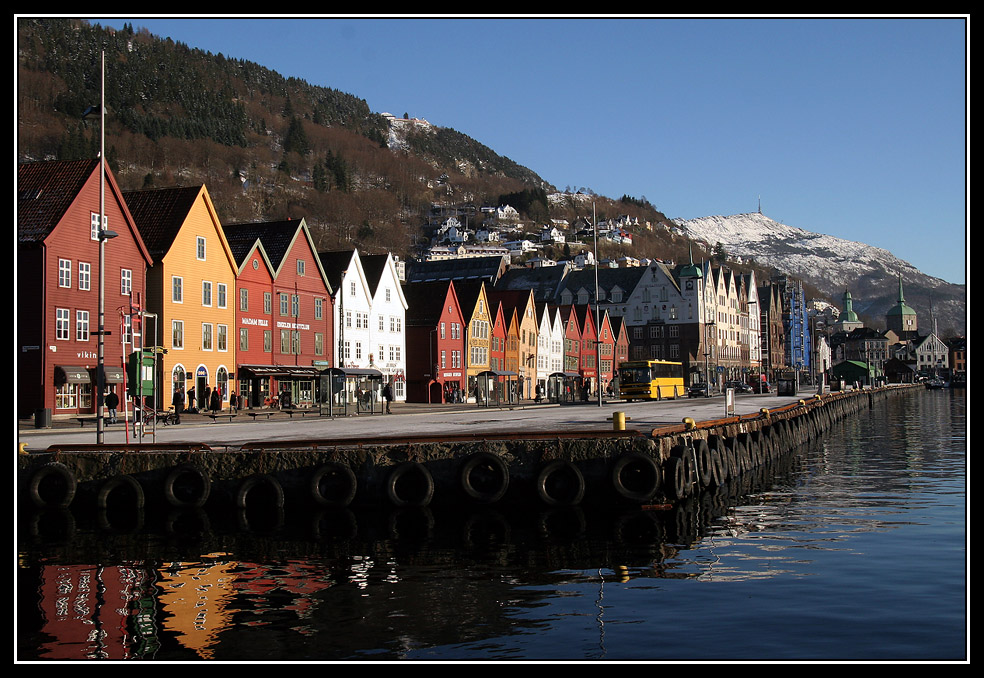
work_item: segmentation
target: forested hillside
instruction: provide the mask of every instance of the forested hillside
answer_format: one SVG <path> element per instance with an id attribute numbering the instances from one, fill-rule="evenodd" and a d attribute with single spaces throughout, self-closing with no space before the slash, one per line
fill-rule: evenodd
<path id="1" fill-rule="evenodd" d="M 501 205 L 511 198 L 524 217 L 541 224 L 552 218 L 573 220 L 591 216 L 592 203 L 581 201 L 547 204 L 546 193 L 555 189 L 534 173 L 452 128 L 436 128 L 411 133 L 399 150 L 388 148 L 389 122 L 355 95 L 289 78 L 252 62 L 213 54 L 156 36 L 131 25 L 117 32 L 80 20 L 34 18 L 18 20 L 18 157 L 21 161 L 93 157 L 99 149 L 99 117 L 81 120 L 86 108 L 100 101 L 100 50 L 105 50 L 106 148 L 109 163 L 124 190 L 205 183 L 224 221 L 234 222 L 306 218 L 320 250 L 357 246 L 366 251 L 390 250 L 406 258 L 420 240 L 432 204 Z M 628 214 L 654 225 L 654 231 L 636 234 L 633 247 L 620 253 L 668 258 L 686 256 L 688 241 L 670 232 L 665 216 L 646 201 L 625 196 L 617 201 L 594 195 L 593 205 L 599 219 Z M 617 255 L 619 248 L 612 246 L 606 254 Z"/>

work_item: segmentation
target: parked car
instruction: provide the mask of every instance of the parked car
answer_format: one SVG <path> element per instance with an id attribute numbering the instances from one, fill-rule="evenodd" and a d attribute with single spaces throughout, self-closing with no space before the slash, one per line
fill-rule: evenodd
<path id="1" fill-rule="evenodd" d="M 767 393 L 771 392 L 771 387 L 768 381 L 758 381 L 753 384 L 752 388 L 752 392 L 757 393 Z"/>
<path id="2" fill-rule="evenodd" d="M 710 397 L 708 386 L 707 382 L 698 382 L 691 385 L 688 390 L 688 397 Z"/>
<path id="3" fill-rule="evenodd" d="M 736 380 L 733 381 L 729 381 L 725 383 L 724 388 L 726 389 L 730 388 L 734 389 L 736 393 L 752 393 L 752 387 L 746 383 Z"/>

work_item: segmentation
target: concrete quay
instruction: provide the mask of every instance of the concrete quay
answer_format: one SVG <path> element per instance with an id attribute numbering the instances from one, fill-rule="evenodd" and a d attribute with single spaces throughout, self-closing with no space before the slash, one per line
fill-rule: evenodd
<path id="1" fill-rule="evenodd" d="M 158 426 L 153 442 L 126 443 L 124 430 L 107 430 L 102 447 L 94 445 L 95 429 L 61 427 L 43 431 L 22 430 L 19 439 L 26 453 L 19 455 L 19 487 L 23 504 L 41 509 L 87 506 L 104 512 L 116 506 L 140 510 L 156 506 L 172 509 L 221 506 L 243 511 L 263 505 L 279 510 L 358 506 L 414 506 L 537 502 L 550 507 L 589 504 L 671 505 L 697 492 L 723 486 L 751 469 L 765 466 L 798 445 L 822 434 L 833 421 L 867 410 L 876 399 L 909 393 L 908 387 L 888 387 L 871 390 L 829 394 L 799 393 L 795 396 L 744 394 L 735 397 L 733 412 L 725 413 L 724 397 L 641 403 L 612 402 L 482 408 L 474 405 L 394 405 L 392 413 L 333 418 L 278 415 L 255 421 L 241 415 L 230 421 L 183 414 L 180 426 Z M 624 417 L 624 431 L 616 424 Z"/>

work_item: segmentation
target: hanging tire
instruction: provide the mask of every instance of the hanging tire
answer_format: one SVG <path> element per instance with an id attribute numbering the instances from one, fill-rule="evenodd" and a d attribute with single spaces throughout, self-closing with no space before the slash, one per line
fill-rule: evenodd
<path id="1" fill-rule="evenodd" d="M 504 496 L 509 486 L 509 468 L 503 459 L 497 455 L 487 452 L 477 452 L 466 459 L 459 472 L 459 482 L 466 495 L 475 501 L 485 504 L 495 503 Z"/>
<path id="2" fill-rule="evenodd" d="M 611 471 L 611 481 L 616 492 L 624 498 L 641 503 L 650 500 L 660 488 L 661 482 L 660 468 L 656 461 L 650 456 L 639 452 L 628 452 L 617 459 Z"/>
<path id="3" fill-rule="evenodd" d="M 145 500 L 144 493 L 138 481 L 128 475 L 118 475 L 109 479 L 101 485 L 97 495 L 97 506 L 100 510 L 109 508 L 110 495 L 121 490 L 125 492 L 129 492 L 133 497 L 133 504 L 132 508 L 140 509 L 144 508 Z"/>
<path id="4" fill-rule="evenodd" d="M 348 465 L 336 462 L 327 462 L 315 470 L 310 480 L 309 487 L 311 496 L 316 504 L 323 507 L 342 508 L 349 506 L 356 494 L 358 484 L 355 474 Z"/>
<path id="5" fill-rule="evenodd" d="M 576 506 L 583 498 L 585 487 L 585 482 L 581 471 L 573 464 L 565 460 L 555 460 L 545 465 L 538 474 L 536 482 L 536 490 L 541 501 L 550 506 Z"/>
<path id="6" fill-rule="evenodd" d="M 261 495 L 265 493 L 269 495 L 269 501 L 276 509 L 282 509 L 284 505 L 284 494 L 281 484 L 274 476 L 267 474 L 255 474 L 246 478 L 239 486 L 235 499 L 236 509 L 247 509 L 249 496 L 252 492 L 255 500 L 258 491 Z"/>
<path id="7" fill-rule="evenodd" d="M 395 507 L 426 507 L 433 498 L 434 488 L 434 482 L 430 472 L 423 463 L 406 461 L 395 466 L 387 478 L 386 487 L 386 496 Z"/>
<path id="8" fill-rule="evenodd" d="M 683 457 L 669 457 L 664 464 L 665 492 L 670 499 L 680 501 L 686 497 L 687 491 L 685 463 Z"/>
<path id="9" fill-rule="evenodd" d="M 39 467 L 32 475 L 28 490 L 29 497 L 34 505 L 39 508 L 68 508 L 73 501 L 77 488 L 77 481 L 72 471 L 61 462 L 50 462 Z"/>
<path id="10" fill-rule="evenodd" d="M 713 477 L 713 463 L 710 448 L 706 440 L 701 440 L 696 443 L 694 449 L 696 454 L 697 476 L 701 486 L 705 488 L 712 485 Z"/>
<path id="11" fill-rule="evenodd" d="M 712 473 L 711 487 L 719 487 L 725 483 L 727 478 L 727 473 L 724 462 L 720 452 L 717 448 L 710 449 Z"/>
<path id="12" fill-rule="evenodd" d="M 164 488 L 165 497 L 169 505 L 176 508 L 202 508 L 210 495 L 211 482 L 208 476 L 199 468 L 190 464 L 182 464 L 173 468 L 165 479 Z"/>

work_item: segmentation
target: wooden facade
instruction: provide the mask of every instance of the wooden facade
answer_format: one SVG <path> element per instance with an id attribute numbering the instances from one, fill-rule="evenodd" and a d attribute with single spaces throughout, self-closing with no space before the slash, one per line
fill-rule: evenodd
<path id="1" fill-rule="evenodd" d="M 99 246 L 100 212 L 104 212 L 102 227 L 116 235 L 104 241 L 104 340 L 103 361 L 107 387 L 124 400 L 123 369 L 125 356 L 134 350 L 130 322 L 131 302 L 139 302 L 146 293 L 146 270 L 153 262 L 111 171 L 107 168 L 101 191 L 100 164 L 96 159 L 66 162 L 25 163 L 18 166 L 17 330 L 17 409 L 20 417 L 36 415 L 40 410 L 62 415 L 94 413 L 98 405 L 95 395 L 97 381 L 99 314 Z M 104 195 L 102 210 L 100 194 Z"/>

